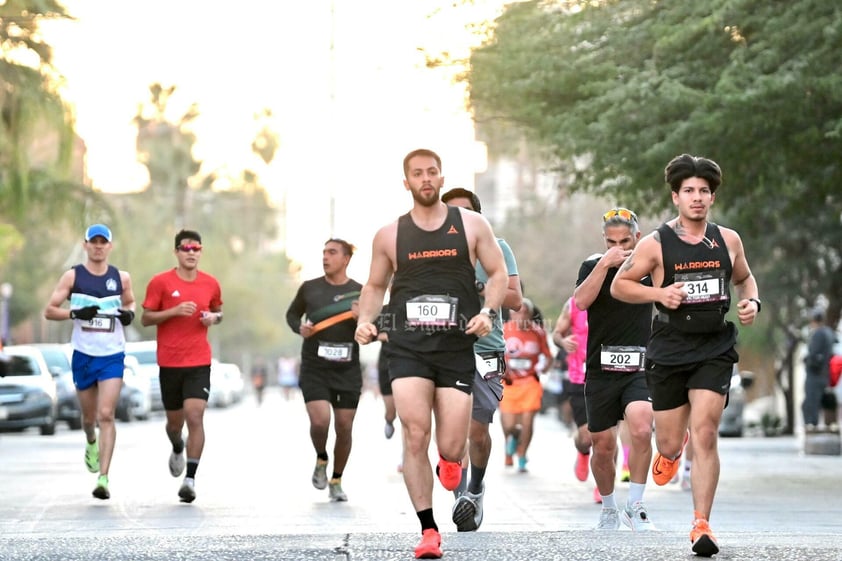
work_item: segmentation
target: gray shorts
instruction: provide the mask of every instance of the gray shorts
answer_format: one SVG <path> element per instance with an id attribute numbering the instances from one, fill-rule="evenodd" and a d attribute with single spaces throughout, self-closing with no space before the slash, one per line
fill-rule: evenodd
<path id="1" fill-rule="evenodd" d="M 492 423 L 494 414 L 499 407 L 499 402 L 502 398 L 503 392 L 502 375 L 505 373 L 500 371 L 498 376 L 493 376 L 486 378 L 475 370 L 473 393 L 473 399 L 472 416 L 473 420 L 483 424 L 488 424 Z M 500 360 L 499 363 L 504 366 L 504 361 Z M 488 356 L 492 353 L 485 354 L 482 356 Z"/>

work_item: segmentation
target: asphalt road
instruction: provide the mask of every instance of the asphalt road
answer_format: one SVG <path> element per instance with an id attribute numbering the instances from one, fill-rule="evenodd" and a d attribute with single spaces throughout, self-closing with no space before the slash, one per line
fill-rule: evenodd
<path id="1" fill-rule="evenodd" d="M 231 408 L 210 410 L 206 418 L 207 444 L 197 478 L 197 501 L 188 505 L 177 501 L 178 480 L 169 476 L 167 465 L 169 449 L 160 415 L 146 421 L 118 425 L 118 441 L 110 476 L 111 500 L 100 501 L 91 497 L 96 477 L 83 468 L 83 434 L 61 427 L 55 436 L 40 436 L 36 431 L 0 434 L 0 560 L 328 560 L 409 560 L 421 534 L 397 468 L 400 454 L 399 434 L 387 441 L 382 432 L 382 403 L 369 395 L 362 400 L 355 427 L 354 450 L 342 483 L 350 502 L 330 503 L 326 491 L 315 490 L 310 483 L 314 455 L 310 446 L 302 401 L 284 401 L 274 389 L 259 409 L 251 398 Z M 477 533 L 457 533 L 450 519 L 452 495 L 436 483 L 434 501 L 436 518 L 443 535 L 444 558 L 463 561 L 518 560 L 661 560 L 692 559 L 689 537 L 692 509 L 690 494 L 673 485 L 658 487 L 650 482 L 644 497 L 658 533 L 635 534 L 623 526 L 618 532 L 593 532 L 601 508 L 592 500 L 593 482 L 580 483 L 573 475 L 574 449 L 568 432 L 552 415 L 540 416 L 526 475 L 504 468 L 499 423 L 493 425 L 495 448 L 488 472 L 485 521 Z M 836 561 L 842 560 L 842 456 L 803 455 L 797 437 L 721 439 L 722 474 L 711 523 L 722 550 L 714 559 Z M 625 501 L 625 484 L 617 483 L 618 501 Z"/>

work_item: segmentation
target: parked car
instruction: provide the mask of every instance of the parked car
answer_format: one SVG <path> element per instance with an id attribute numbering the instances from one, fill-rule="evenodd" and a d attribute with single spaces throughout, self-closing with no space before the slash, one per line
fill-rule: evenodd
<path id="1" fill-rule="evenodd" d="M 216 359 L 212 359 L 210 379 L 211 384 L 208 402 L 209 406 L 216 407 L 226 407 L 242 400 L 244 389 L 244 382 L 241 370 L 237 364 L 220 362 Z"/>
<path id="2" fill-rule="evenodd" d="M 58 411 L 57 420 L 65 422 L 71 430 L 78 430 L 82 429 L 81 410 L 73 378 L 70 358 L 67 350 L 70 345 L 55 343 L 35 343 L 30 346 L 40 351 L 48 367 L 56 382 L 58 405 Z"/>
<path id="3" fill-rule="evenodd" d="M 150 405 L 152 410 L 163 410 L 163 404 L 161 400 L 159 369 L 157 362 L 157 343 L 154 339 L 145 341 L 139 341 L 127 342 L 125 352 L 127 356 L 131 356 L 136 359 L 138 364 L 136 370 L 137 374 L 147 379 Z"/>
<path id="4" fill-rule="evenodd" d="M 138 360 L 135 356 L 125 355 L 124 364 L 123 385 L 115 414 L 116 418 L 124 422 L 129 422 L 136 419 L 145 420 L 149 418 L 152 410 L 150 391 L 150 381 L 147 375 L 141 372 Z"/>
<path id="5" fill-rule="evenodd" d="M 724 410 L 720 421 L 719 430 L 719 435 L 723 437 L 739 437 L 743 436 L 745 426 L 744 413 L 746 401 L 746 390 L 753 384 L 753 377 L 750 372 L 740 372 L 735 363 L 732 375 L 729 389 L 727 406 Z"/>
<path id="6" fill-rule="evenodd" d="M 55 435 L 58 410 L 56 383 L 41 352 L 30 346 L 14 345 L 5 347 L 0 362 L 0 430 L 23 430 L 30 427 L 38 427 L 42 435 Z"/>

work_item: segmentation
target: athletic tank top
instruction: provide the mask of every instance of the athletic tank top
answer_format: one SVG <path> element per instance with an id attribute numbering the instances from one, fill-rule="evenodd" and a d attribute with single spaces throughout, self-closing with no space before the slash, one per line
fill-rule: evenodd
<path id="1" fill-rule="evenodd" d="M 70 308 L 75 309 L 95 305 L 100 306 L 96 316 L 90 321 L 77 319 L 73 321 L 71 344 L 74 349 L 91 356 L 108 356 L 125 351 L 125 339 L 123 327 L 116 316 L 117 310 L 121 307 L 123 290 L 120 273 L 116 267 L 109 265 L 105 274 L 101 276 L 93 275 L 84 265 L 80 264 L 73 267 L 75 274 L 75 280 L 69 296 Z"/>
<path id="2" fill-rule="evenodd" d="M 575 303 L 573 296 L 568 300 L 571 330 L 573 335 L 575 335 L 578 346 L 574 353 L 567 353 L 568 373 L 568 377 L 571 383 L 581 384 L 585 384 L 586 368 L 586 360 L 588 344 L 588 312 L 585 310 L 580 310 Z"/>
<path id="3" fill-rule="evenodd" d="M 732 266 L 725 241 L 716 225 L 708 222 L 704 239 L 694 245 L 681 240 L 672 228 L 664 223 L 659 228 L 664 271 L 663 288 L 679 281 L 683 282 L 689 297 L 673 312 L 656 302 L 659 313 L 673 317 L 692 312 L 721 310 L 723 316 L 730 308 L 730 285 Z M 686 333 L 675 327 L 674 322 L 663 322 L 656 318 L 652 325 L 652 334 L 647 350 L 647 358 L 659 364 L 672 365 L 690 364 L 719 356 L 733 347 L 736 342 L 736 326 L 727 320 L 722 329 L 711 333 Z"/>
<path id="4" fill-rule="evenodd" d="M 610 288 L 619 268 L 613 267 L 608 269 L 598 295 L 588 308 L 588 332 L 587 371 L 590 377 L 596 375 L 603 370 L 604 364 L 606 373 L 613 375 L 618 371 L 631 371 L 632 362 L 628 364 L 628 369 L 616 369 L 612 366 L 607 366 L 615 355 L 614 351 L 624 349 L 632 354 L 625 355 L 639 358 L 635 363 L 642 368 L 642 357 L 650 336 L 653 310 L 652 304 L 631 304 L 616 299 L 610 295 Z M 597 265 L 602 256 L 597 258 L 586 260 L 580 268 L 577 286 L 584 282 Z M 643 285 L 652 286 L 651 277 L 647 275 L 640 281 Z M 609 354 L 604 357 L 603 352 Z"/>
<path id="5" fill-rule="evenodd" d="M 395 318 L 393 330 L 389 332 L 389 344 L 415 352 L 464 350 L 472 348 L 477 337 L 463 333 L 468 321 L 480 311 L 480 300 L 475 284 L 475 269 L 471 260 L 460 209 L 456 207 L 448 207 L 448 212 L 443 224 L 435 230 L 427 231 L 417 227 L 409 213 L 399 217 L 396 240 L 396 255 L 397 265 L 390 292 L 390 308 Z"/>

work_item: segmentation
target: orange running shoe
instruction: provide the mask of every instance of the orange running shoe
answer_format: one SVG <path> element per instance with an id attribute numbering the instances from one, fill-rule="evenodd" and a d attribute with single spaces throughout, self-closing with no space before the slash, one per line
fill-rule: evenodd
<path id="1" fill-rule="evenodd" d="M 692 545 L 691 548 L 694 553 L 701 557 L 710 557 L 719 552 L 719 548 L 716 540 L 711 530 L 707 521 L 697 513 L 697 517 L 693 523 L 693 527 L 690 533 L 690 537 Z"/>
<path id="2" fill-rule="evenodd" d="M 505 455 L 505 466 L 508 467 L 512 467 L 514 464 L 513 457 L 514 456 L 506 454 L 508 455 Z"/>
<path id="3" fill-rule="evenodd" d="M 447 461 L 441 455 L 436 469 L 436 473 L 441 483 L 446 490 L 452 491 L 458 487 L 461 481 L 462 474 L 461 461 L 455 462 Z"/>
<path id="4" fill-rule="evenodd" d="M 577 451 L 577 457 L 576 462 L 574 466 L 574 472 L 578 480 L 583 482 L 587 480 L 589 473 L 589 460 L 590 454 L 585 454 Z"/>
<path id="5" fill-rule="evenodd" d="M 658 485 L 662 486 L 670 482 L 677 473 L 681 463 L 680 460 L 685 446 L 689 438 L 689 432 L 685 432 L 684 440 L 679 453 L 677 457 L 673 459 L 669 459 L 663 456 L 657 451 L 652 466 L 652 473 L 654 482 Z"/>
<path id="6" fill-rule="evenodd" d="M 430 528 L 423 531 L 421 540 L 415 549 L 415 555 L 416 559 L 438 559 L 442 557 L 443 553 L 440 547 L 441 541 L 440 533 L 436 529 Z"/>

